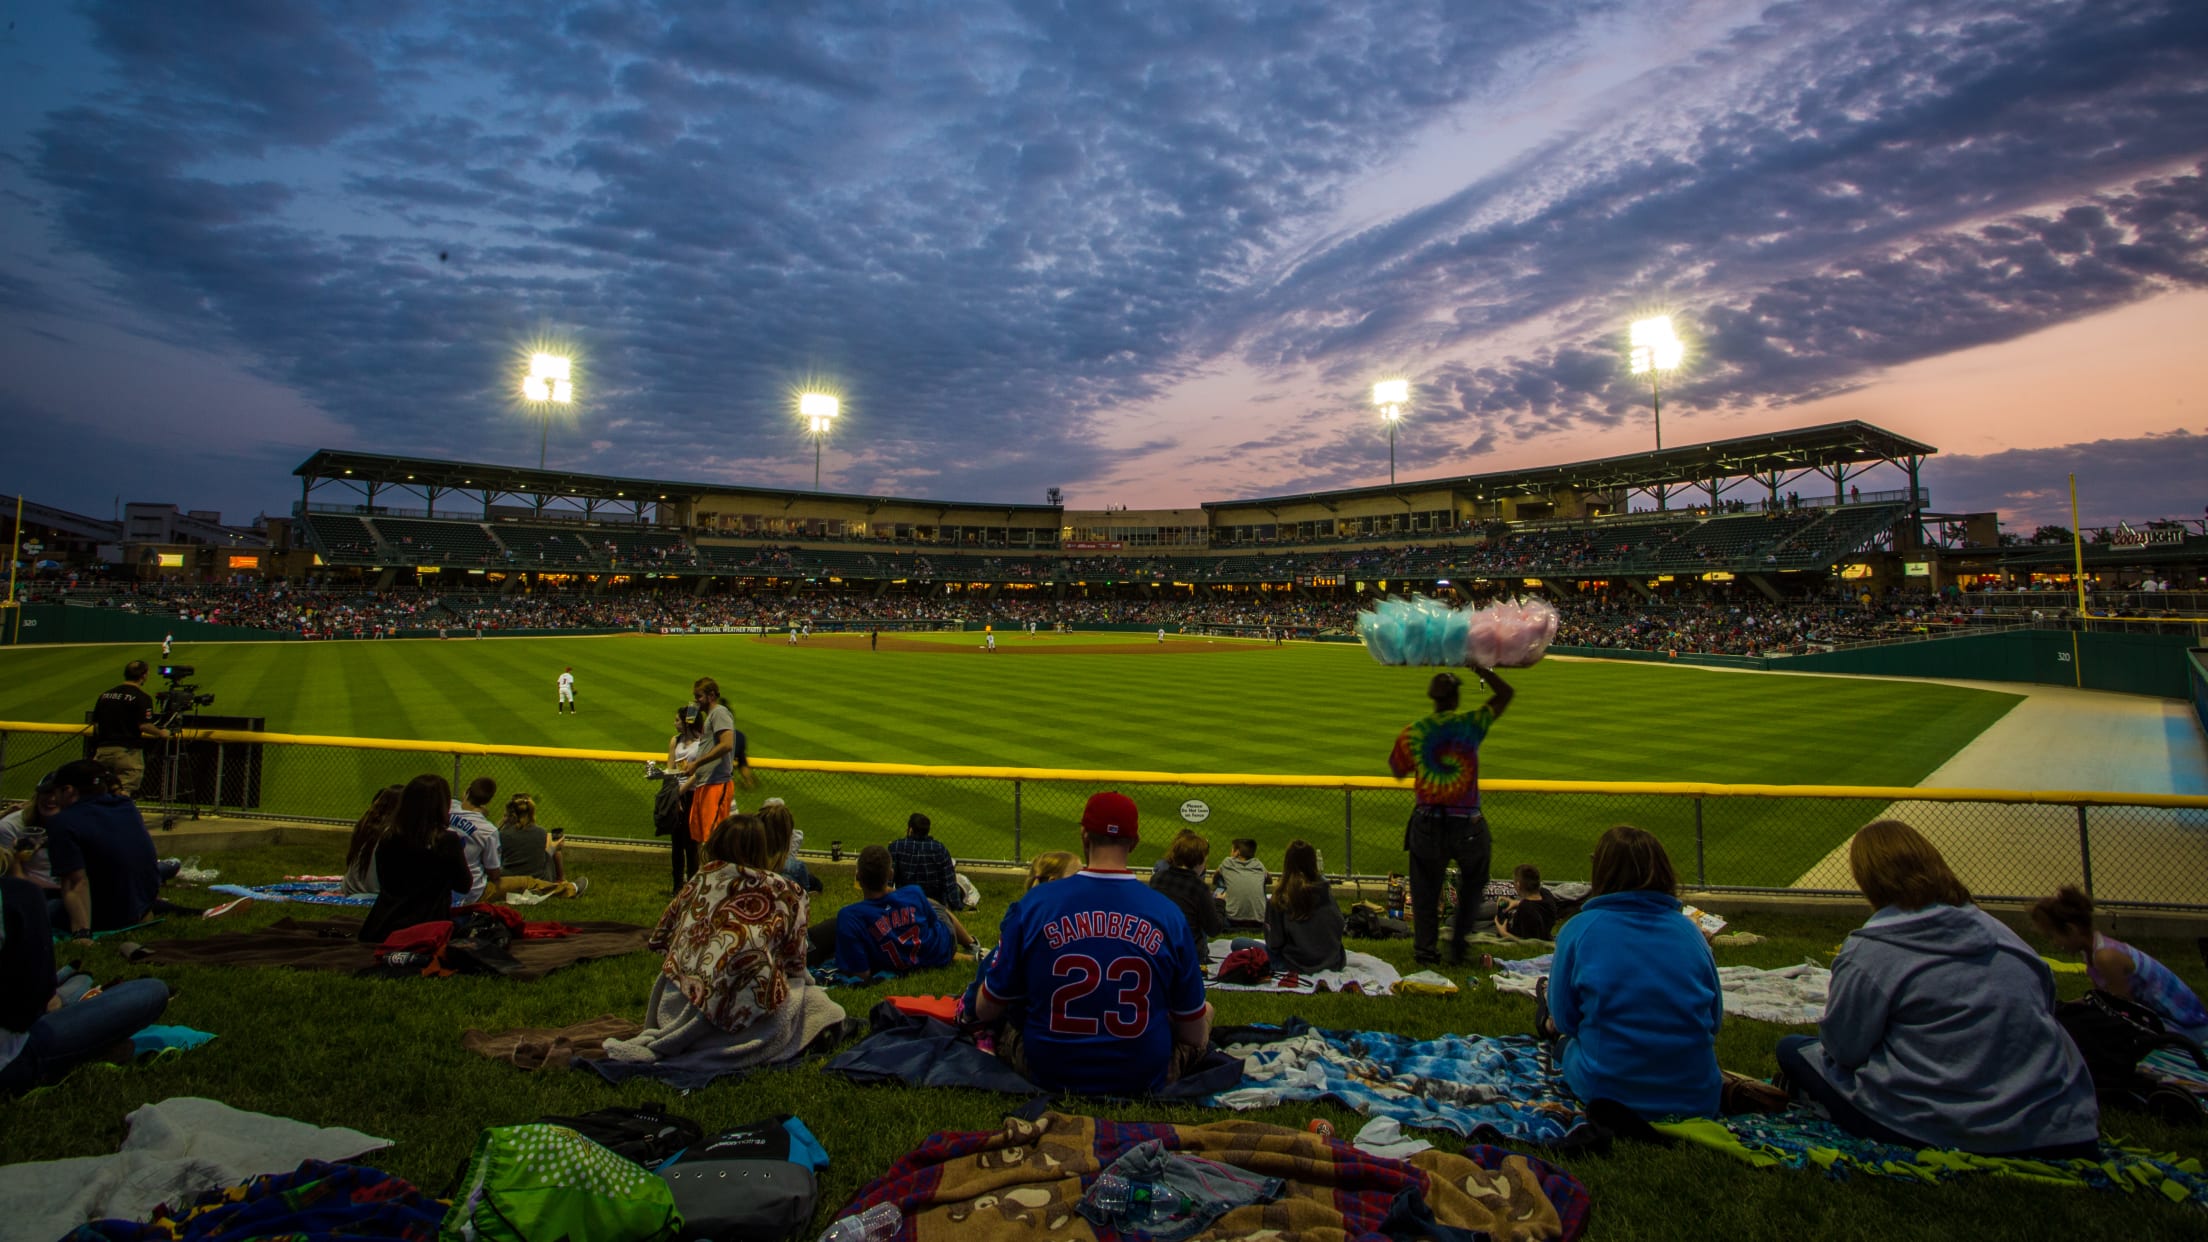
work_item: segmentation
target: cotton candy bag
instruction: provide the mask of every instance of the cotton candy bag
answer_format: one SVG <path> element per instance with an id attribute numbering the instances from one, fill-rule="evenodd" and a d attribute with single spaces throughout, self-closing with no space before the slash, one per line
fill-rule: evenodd
<path id="1" fill-rule="evenodd" d="M 1460 609 L 1426 596 L 1386 599 L 1358 615 L 1357 632 L 1374 658 L 1383 664 L 1417 666 L 1527 667 L 1540 661 L 1556 632 L 1559 619 L 1554 607 L 1541 600 L 1507 600 L 1476 611 Z"/>

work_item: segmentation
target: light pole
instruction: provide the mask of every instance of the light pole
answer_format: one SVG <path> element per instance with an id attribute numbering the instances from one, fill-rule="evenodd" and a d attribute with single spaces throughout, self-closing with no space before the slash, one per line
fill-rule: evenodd
<path id="1" fill-rule="evenodd" d="M 1396 480 L 1395 448 L 1397 426 L 1408 403 L 1409 389 L 1407 379 L 1389 379 L 1377 382 L 1373 388 L 1373 400 L 1388 428 L 1390 440 L 1390 482 L 1392 487 Z"/>
<path id="2" fill-rule="evenodd" d="M 821 485 L 821 443 L 840 411 L 840 400 L 833 395 L 817 392 L 806 392 L 799 396 L 799 415 L 807 422 L 809 431 L 815 441 L 816 453 L 815 490 L 819 492 Z"/>
<path id="3" fill-rule="evenodd" d="M 561 355 L 540 352 L 532 354 L 529 369 L 522 382 L 522 398 L 534 406 L 540 419 L 540 471 L 545 465 L 550 410 L 546 406 L 571 404 L 573 400 L 571 377 L 571 358 Z"/>
<path id="4" fill-rule="evenodd" d="M 1629 331 L 1629 365 L 1631 374 L 1647 376 L 1651 388 L 1656 450 L 1662 449 L 1660 391 L 1662 374 L 1677 368 L 1683 360 L 1684 346 L 1675 334 L 1670 316 L 1664 314 L 1632 322 Z M 1658 484 L 1656 495 L 1658 510 L 1666 508 L 1666 488 Z"/>

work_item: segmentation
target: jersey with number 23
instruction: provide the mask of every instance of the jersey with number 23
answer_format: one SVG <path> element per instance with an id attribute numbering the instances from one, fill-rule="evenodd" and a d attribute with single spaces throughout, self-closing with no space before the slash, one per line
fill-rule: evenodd
<path id="1" fill-rule="evenodd" d="M 1207 1003 L 1194 934 L 1179 907 L 1130 872 L 1086 870 L 1030 890 L 1008 911 L 1000 930 L 1001 941 L 982 986 L 999 1002 L 1025 1005 L 1024 1047 L 1029 1068 L 1040 1085 L 1092 1095 L 1140 1095 L 1162 1087 L 1173 1050 L 1172 1023 L 1201 1017 Z"/>

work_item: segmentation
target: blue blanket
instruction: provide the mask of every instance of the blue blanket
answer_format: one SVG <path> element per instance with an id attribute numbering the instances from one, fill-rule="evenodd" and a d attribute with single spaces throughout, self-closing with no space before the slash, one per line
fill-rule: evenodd
<path id="1" fill-rule="evenodd" d="M 257 902 L 294 902 L 310 904 L 353 907 L 368 907 L 374 904 L 376 897 L 372 894 L 347 895 L 341 892 L 342 884 L 336 881 L 288 881 L 252 887 L 233 884 L 210 885 L 211 892 L 252 899 Z"/>
<path id="2" fill-rule="evenodd" d="M 1404 1126 L 1443 1130 L 1468 1138 L 1484 1132 L 1512 1142 L 1557 1145 L 1587 1123 L 1581 1105 L 1545 1070 L 1534 1037 L 1449 1036 L 1418 1041 L 1385 1031 L 1322 1031 L 1293 1019 L 1277 1032 L 1244 1028 L 1219 1035 L 1220 1046 L 1243 1061 L 1243 1086 L 1208 1097 L 1205 1104 L 1247 1110 L 1281 1103 L 1329 1100 L 1368 1116 L 1392 1118 Z"/>

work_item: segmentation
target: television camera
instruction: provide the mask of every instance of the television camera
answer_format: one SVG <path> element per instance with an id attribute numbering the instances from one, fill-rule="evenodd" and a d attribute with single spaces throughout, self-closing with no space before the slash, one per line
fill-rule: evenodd
<path id="1" fill-rule="evenodd" d="M 157 696 L 156 714 L 157 722 L 164 729 L 174 730 L 178 723 L 196 714 L 199 708 L 212 705 L 215 701 L 213 693 L 201 693 L 199 685 L 188 680 L 196 671 L 195 666 L 163 665 L 156 670 L 168 683 Z"/>

